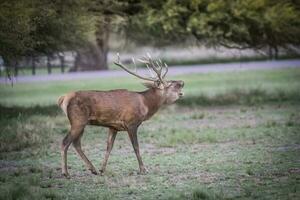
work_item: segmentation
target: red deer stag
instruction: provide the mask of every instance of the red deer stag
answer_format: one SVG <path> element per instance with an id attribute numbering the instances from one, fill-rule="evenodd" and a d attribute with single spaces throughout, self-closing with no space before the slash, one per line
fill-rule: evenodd
<path id="1" fill-rule="evenodd" d="M 80 140 L 86 125 L 90 125 L 103 126 L 109 129 L 107 141 L 107 147 L 104 160 L 100 171 L 102 174 L 105 170 L 110 153 L 113 147 L 114 141 L 118 131 L 127 131 L 139 164 L 140 173 L 145 173 L 146 171 L 140 155 L 137 134 L 137 130 L 141 123 L 149 118 L 156 113 L 161 106 L 171 104 L 183 96 L 182 89 L 184 85 L 184 81 L 166 81 L 165 77 L 168 71 L 168 66 L 160 60 L 153 60 L 149 54 L 139 61 L 146 65 L 152 76 L 147 77 L 137 74 L 137 72 L 132 71 L 122 64 L 118 54 L 118 60 L 114 63 L 130 74 L 147 81 L 144 85 L 148 88 L 146 91 L 138 92 L 129 91 L 124 89 L 120 89 L 108 91 L 78 91 L 69 93 L 59 98 L 58 104 L 64 112 L 68 118 L 71 126 L 70 130 L 63 140 L 61 145 L 62 167 L 62 174 L 69 178 L 67 163 L 67 152 L 70 145 L 72 143 L 76 151 L 88 168 L 93 174 L 97 174 L 96 169 L 82 151 Z M 135 65 L 134 59 L 132 60 Z"/>

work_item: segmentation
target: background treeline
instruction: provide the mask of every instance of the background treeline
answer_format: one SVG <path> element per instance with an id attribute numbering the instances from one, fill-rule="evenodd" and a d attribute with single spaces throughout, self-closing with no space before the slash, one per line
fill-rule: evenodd
<path id="1" fill-rule="evenodd" d="M 2 0 L 0 4 L 0 54 L 5 66 L 14 67 L 22 60 L 30 58 L 33 64 L 38 56 L 51 56 L 68 51 L 76 52 L 76 57 L 74 70 L 107 69 L 107 54 L 109 50 L 109 40 L 112 34 L 137 45 L 160 46 L 176 45 L 180 44 L 189 45 L 223 46 L 227 48 L 246 49 L 258 49 L 267 52 L 271 58 L 278 58 L 278 48 L 282 48 L 299 53 L 300 33 L 300 2 L 295 0 L 167 0 L 155 0 L 151 1 L 143 0 L 24 0 Z"/>

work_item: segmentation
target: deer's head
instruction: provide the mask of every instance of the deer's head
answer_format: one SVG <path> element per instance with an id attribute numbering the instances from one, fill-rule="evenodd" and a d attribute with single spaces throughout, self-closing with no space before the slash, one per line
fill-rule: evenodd
<path id="1" fill-rule="evenodd" d="M 184 82 L 181 80 L 166 80 L 165 78 L 167 74 L 168 70 L 168 68 L 167 64 L 162 62 L 159 58 L 159 60 L 153 60 L 150 54 L 148 54 L 142 59 L 138 59 L 138 61 L 144 63 L 146 66 L 150 74 L 150 77 L 147 77 L 137 74 L 135 60 L 136 59 L 132 58 L 133 63 L 135 66 L 135 71 L 133 71 L 129 69 L 120 62 L 120 58 L 118 53 L 118 60 L 114 63 L 129 73 L 143 80 L 148 81 L 144 83 L 143 83 L 146 87 L 156 91 L 154 92 L 164 97 L 164 104 L 171 104 L 173 103 L 180 98 L 185 94 L 181 91 L 184 86 Z"/>

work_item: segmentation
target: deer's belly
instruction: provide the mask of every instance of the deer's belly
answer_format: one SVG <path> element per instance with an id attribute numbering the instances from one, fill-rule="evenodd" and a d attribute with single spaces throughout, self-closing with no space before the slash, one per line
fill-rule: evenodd
<path id="1" fill-rule="evenodd" d="M 110 122 L 102 121 L 95 119 L 90 119 L 89 121 L 89 125 L 101 126 L 105 127 L 112 128 L 118 131 L 125 131 L 126 129 L 125 123 L 121 122 L 123 121 L 118 121 Z"/>
<path id="2" fill-rule="evenodd" d="M 137 113 L 131 112 L 129 110 L 115 111 L 107 110 L 106 113 L 103 109 L 101 112 L 99 111 L 91 114 L 89 118 L 89 124 L 92 125 L 102 126 L 112 128 L 119 131 L 125 131 L 130 125 L 139 124 L 140 124 L 141 120 L 139 119 L 141 118 Z"/>

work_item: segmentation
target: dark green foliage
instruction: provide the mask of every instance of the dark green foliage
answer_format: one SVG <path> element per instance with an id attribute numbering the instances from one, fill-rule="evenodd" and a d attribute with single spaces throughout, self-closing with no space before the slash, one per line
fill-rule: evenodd
<path id="1" fill-rule="evenodd" d="M 207 200 L 222 199 L 224 199 L 215 194 L 207 189 L 203 189 L 197 188 L 199 189 L 195 189 L 192 194 L 191 200 Z"/>
<path id="2" fill-rule="evenodd" d="M 19 117 L 34 115 L 46 115 L 51 116 L 55 115 L 61 111 L 61 110 L 57 105 L 45 106 L 23 107 L 13 106 L 15 107 L 7 107 L 0 105 L 0 119 L 7 119 Z"/>
<path id="3" fill-rule="evenodd" d="M 34 2 L 32 6 L 33 12 L 31 16 L 30 24 L 32 31 L 30 32 L 30 36 L 34 42 L 34 51 L 45 54 L 50 53 L 66 50 L 73 48 L 77 45 L 81 44 L 85 32 L 86 32 L 87 24 L 85 24 L 85 16 L 87 16 L 87 11 L 83 6 L 84 4 L 82 0 L 78 1 L 70 0 L 57 0 L 53 1 L 45 0 L 39 1 Z"/>
<path id="4" fill-rule="evenodd" d="M 32 197 L 31 193 L 27 185 L 19 183 L 14 183 L 16 184 L 12 184 L 8 187 L 4 189 L 6 190 L 1 191 L 1 194 L 0 199 L 12 200 L 25 199 L 31 199 Z"/>
<path id="5" fill-rule="evenodd" d="M 10 66 L 14 62 L 18 61 L 23 56 L 34 56 L 42 54 L 50 54 L 55 52 L 67 50 L 72 47 L 79 44 L 84 38 L 84 33 L 86 32 L 87 28 L 85 21 L 85 17 L 87 14 L 84 6 L 84 1 L 62 0 L 57 0 L 53 1 L 49 0 L 25 0 L 21 1 L 13 0 L 5 0 L 0 2 L 0 54 L 5 62 L 6 65 Z"/>
<path id="6" fill-rule="evenodd" d="M 32 43 L 31 45 L 32 40 L 29 36 L 31 30 L 30 23 L 30 18 L 31 10 L 27 9 L 23 9 L 29 4 L 25 1 L 13 1 L 5 0 L 0 2 L 0 8 L 0 54 L 4 60 L 9 60 L 21 55 L 24 53 L 25 49 L 32 49 Z"/>
<path id="7" fill-rule="evenodd" d="M 0 105 L 0 126 L 6 126 L 1 128 L 0 141 L 0 153 L 7 152 L 16 151 L 20 151 L 26 148 L 31 147 L 31 148 L 40 143 L 44 141 L 50 142 L 49 137 L 47 130 L 51 129 L 51 122 L 46 123 L 42 122 L 40 124 L 40 128 L 36 128 L 34 124 L 38 122 L 42 116 L 50 117 L 51 116 L 56 116 L 60 111 L 58 105 L 41 107 L 42 106 L 26 107 L 5 107 Z M 27 120 L 29 117 L 35 115 L 37 118 L 31 120 Z M 1 158 L 4 154 L 1 154 L 0 157 Z M 55 131 L 56 129 L 52 130 Z"/>
<path id="8" fill-rule="evenodd" d="M 300 41 L 299 37 L 300 33 L 300 15 L 299 6 L 295 1 L 283 0 L 233 0 L 187 0 L 183 1 L 169 0 L 163 1 L 141 1 L 143 10 L 133 17 L 129 18 L 129 25 L 128 30 L 132 30 L 131 38 L 143 43 L 149 43 L 149 40 L 158 45 L 173 44 L 177 41 L 184 41 L 192 36 L 202 43 L 208 45 L 221 45 L 231 48 L 258 48 L 267 47 L 274 48 L 277 52 L 277 47 L 286 47 L 289 45 L 299 45 Z"/>

